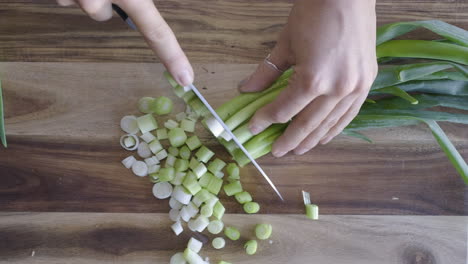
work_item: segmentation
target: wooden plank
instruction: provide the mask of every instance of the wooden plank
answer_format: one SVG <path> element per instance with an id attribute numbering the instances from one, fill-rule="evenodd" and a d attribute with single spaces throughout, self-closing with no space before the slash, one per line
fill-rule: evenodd
<path id="1" fill-rule="evenodd" d="M 0 57 L 2 61 L 79 61 L 83 62 L 102 61 L 153 62 L 157 60 L 137 32 L 131 31 L 116 15 L 111 21 L 104 23 L 95 22 L 88 18 L 77 7 L 58 7 L 53 0 L 43 1 L 2 1 L 0 7 Z M 220 0 L 171 0 L 157 2 L 158 8 L 176 33 L 181 44 L 192 62 L 237 63 L 256 63 L 265 57 L 274 45 L 278 33 L 286 22 L 291 5 L 290 1 L 279 0 L 269 1 L 260 1 L 242 0 L 238 1 Z M 430 0 L 416 1 L 394 0 L 379 0 L 377 6 L 378 24 L 409 20 L 440 19 L 468 29 L 468 3 L 464 0 Z M 431 35 L 421 31 L 411 37 L 426 38 Z"/>
<path id="2" fill-rule="evenodd" d="M 467 242 L 467 217 L 425 216 L 323 216 L 320 221 L 311 221 L 300 215 L 226 215 L 224 223 L 241 228 L 241 239 L 235 242 L 229 241 L 223 250 L 214 250 L 209 244 L 205 244 L 200 254 L 209 257 L 213 264 L 222 259 L 234 263 L 345 263 L 349 264 L 432 263 L 446 263 L 461 264 L 466 262 Z M 184 249 L 191 234 L 187 231 L 176 237 L 169 228 L 170 222 L 166 214 L 49 213 L 1 213 L 0 218 L 0 263 L 113 263 L 168 263 L 171 255 Z M 244 253 L 242 244 L 253 236 L 252 229 L 255 223 L 266 222 L 273 224 L 273 234 L 270 241 L 260 241 L 257 254 L 249 257 Z M 206 233 L 203 237 L 210 239 L 215 236 Z"/>
<path id="3" fill-rule="evenodd" d="M 119 148 L 118 139 L 122 133 L 119 129 L 119 120 L 125 114 L 136 114 L 136 101 L 142 96 L 166 95 L 175 99 L 166 81 L 162 79 L 163 66 L 156 64 L 76 63 L 0 63 L 0 75 L 3 79 L 7 132 L 10 148 L 0 150 L 0 211 L 73 211 L 106 212 L 167 212 L 166 203 L 155 203 L 151 193 L 151 185 L 147 180 L 134 176 L 119 163 L 129 153 Z M 468 211 L 468 190 L 426 128 L 416 127 L 368 131 L 368 136 L 376 140 L 374 145 L 353 139 L 342 137 L 303 156 L 288 156 L 279 160 L 269 156 L 259 160 L 286 198 L 287 203 L 281 203 L 252 166 L 248 166 L 242 171 L 244 187 L 263 205 L 262 213 L 303 213 L 300 192 L 303 188 L 311 192 L 313 201 L 319 204 L 324 214 L 429 214 L 466 215 Z M 255 65 L 234 65 L 205 64 L 196 66 L 197 83 L 214 107 L 236 94 L 236 82 L 253 69 Z M 468 157 L 468 129 L 460 125 L 443 126 L 464 157 Z M 202 127 L 196 129 L 203 141 L 223 158 L 229 157 Z M 231 199 L 225 202 L 233 212 L 242 212 L 241 208 Z M 176 108 L 182 110 L 181 100 L 177 100 Z"/>

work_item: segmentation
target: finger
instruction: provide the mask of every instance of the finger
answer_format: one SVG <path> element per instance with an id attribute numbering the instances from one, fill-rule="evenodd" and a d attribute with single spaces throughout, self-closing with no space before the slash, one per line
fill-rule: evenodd
<path id="1" fill-rule="evenodd" d="M 347 112 L 356 100 L 357 95 L 351 94 L 342 99 L 319 125 L 295 148 L 294 153 L 298 155 L 301 155 L 315 147 L 318 143 L 339 121 Z"/>
<path id="2" fill-rule="evenodd" d="M 173 32 L 157 10 L 152 0 L 146 0 L 138 1 L 138 4 L 133 4 L 133 1 L 126 1 L 120 0 L 114 2 L 127 12 L 127 13 L 134 22 L 153 51 L 154 51 L 171 74 L 180 85 L 186 86 L 193 83 L 194 74 L 191 66 L 186 56 L 182 50 Z"/>
<path id="3" fill-rule="evenodd" d="M 113 13 L 112 12 L 112 8 L 110 0 L 79 0 L 78 3 L 83 10 L 93 19 L 97 21 L 104 21 L 108 20 L 112 17 Z"/>
<path id="4" fill-rule="evenodd" d="M 288 62 L 289 47 L 286 35 L 286 27 L 281 33 L 278 41 L 276 45 L 271 52 L 269 56 L 260 63 L 254 73 L 239 83 L 239 90 L 242 92 L 257 92 L 263 90 L 267 88 L 290 66 Z"/>
<path id="5" fill-rule="evenodd" d="M 272 152 L 274 156 L 279 157 L 296 148 L 311 132 L 315 130 L 334 108 L 338 102 L 337 98 L 330 96 L 321 96 L 314 100 L 296 116 L 285 131 L 283 135 L 279 137 L 277 141 L 273 144 Z"/>
<path id="6" fill-rule="evenodd" d="M 250 121 L 249 126 L 250 131 L 254 134 L 258 134 L 259 133 L 274 123 L 285 123 L 290 120 L 313 100 L 321 94 L 322 89 L 319 88 L 320 84 L 315 86 L 310 79 L 303 74 L 301 69 L 297 67 L 295 72 L 291 77 L 289 81 L 289 86 L 281 92 L 275 100 L 257 111 Z"/>
<path id="7" fill-rule="evenodd" d="M 63 6 L 70 6 L 76 4 L 76 2 L 72 0 L 57 0 L 58 5 Z"/>
<path id="8" fill-rule="evenodd" d="M 330 129 L 330 131 L 321 139 L 320 143 L 322 144 L 326 144 L 329 142 L 346 128 L 357 115 L 358 114 L 361 107 L 367 97 L 367 93 L 359 97 L 351 106 L 347 112 L 338 122 L 334 127 Z"/>

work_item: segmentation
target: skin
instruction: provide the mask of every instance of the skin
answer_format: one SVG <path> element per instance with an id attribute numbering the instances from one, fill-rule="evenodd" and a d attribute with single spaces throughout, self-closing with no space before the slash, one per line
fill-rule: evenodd
<path id="1" fill-rule="evenodd" d="M 375 0 L 296 0 L 286 25 L 280 34 L 276 45 L 269 60 L 282 70 L 293 66 L 295 70 L 287 88 L 280 94 L 276 100 L 257 111 L 250 123 L 249 128 L 253 134 L 258 134 L 274 123 L 285 123 L 291 121 L 285 132 L 275 143 L 272 150 L 273 155 L 280 157 L 289 152 L 301 155 L 319 144 L 326 144 L 343 130 L 354 118 L 365 100 L 377 73 L 377 66 L 375 50 L 376 29 Z M 109 20 L 112 16 L 111 3 L 119 5 L 132 19 L 147 42 L 179 84 L 186 86 L 193 82 L 193 70 L 170 28 L 161 16 L 151 0 L 56 0 L 59 4 L 65 6 L 77 4 L 92 18 L 99 21 Z M 256 92 L 267 88 L 282 72 L 262 61 L 253 74 L 240 83 L 240 92 Z"/>

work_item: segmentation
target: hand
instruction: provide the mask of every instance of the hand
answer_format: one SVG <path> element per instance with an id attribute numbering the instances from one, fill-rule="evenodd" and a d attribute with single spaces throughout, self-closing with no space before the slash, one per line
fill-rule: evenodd
<path id="1" fill-rule="evenodd" d="M 271 103 L 258 110 L 251 120 L 249 127 L 253 134 L 258 134 L 273 123 L 285 123 L 293 119 L 282 136 L 277 139 L 272 148 L 273 155 L 280 157 L 291 151 L 300 155 L 310 150 L 319 143 L 326 144 L 347 126 L 357 114 L 367 95 L 377 73 L 377 67 L 375 45 L 376 33 L 375 0 L 359 0 L 355 1 L 343 0 L 297 0 L 291 12 L 287 24 L 281 33 L 269 60 L 282 70 L 294 65 L 295 74 L 291 77 L 288 87 Z M 264 62 L 260 64 L 256 70 L 240 87 L 241 92 L 256 92 L 267 88 L 282 73 Z"/>
<path id="2" fill-rule="evenodd" d="M 150 47 L 162 61 L 162 62 L 171 74 L 180 85 L 187 86 L 193 82 L 194 75 L 193 70 L 186 56 L 182 50 L 174 34 L 162 17 L 156 8 L 152 0 L 83 0 L 57 0 L 59 5 L 66 6 L 77 4 L 92 18 L 98 21 L 102 21 L 109 20 L 113 15 L 111 3 L 116 4 L 125 11 L 136 25 Z"/>

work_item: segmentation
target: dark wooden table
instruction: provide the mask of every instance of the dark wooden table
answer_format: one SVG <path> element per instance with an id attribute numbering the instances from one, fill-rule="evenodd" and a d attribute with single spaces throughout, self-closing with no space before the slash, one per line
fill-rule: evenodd
<path id="1" fill-rule="evenodd" d="M 132 31 L 117 17 L 105 23 L 91 21 L 76 8 L 57 7 L 53 1 L 0 1 L 0 76 L 3 82 L 9 149 L 0 149 L 0 263 L 167 263 L 170 255 L 184 248 L 189 234 L 175 237 L 169 227 L 167 202 L 155 200 L 151 193 L 151 184 L 145 179 L 135 177 L 119 163 L 128 153 L 119 147 L 119 120 L 123 115 L 135 113 L 136 101 L 142 96 L 164 95 L 174 97 L 162 76 L 163 68 L 138 34 Z M 226 222 L 242 227 L 243 239 L 247 239 L 253 224 L 260 221 L 272 222 L 276 230 L 271 245 L 264 244 L 255 257 L 245 257 L 240 243 L 230 243 L 225 250 L 216 251 L 205 245 L 202 253 L 214 260 L 222 259 L 239 263 L 466 263 L 467 241 L 468 190 L 424 125 L 402 128 L 375 130 L 366 132 L 376 143 L 370 144 L 342 137 L 303 156 L 278 159 L 268 156 L 259 160 L 286 197 L 286 203 L 279 202 L 255 169 L 248 165 L 242 172 L 244 185 L 262 205 L 262 215 L 246 216 L 235 202 L 223 197 L 228 210 Z M 176 33 L 195 68 L 198 86 L 205 87 L 204 94 L 216 106 L 236 94 L 235 85 L 251 71 L 273 46 L 276 35 L 286 21 L 291 4 L 284 1 L 179 0 L 156 2 L 159 8 Z M 407 20 L 441 19 L 466 29 L 468 25 L 468 3 L 464 1 L 422 1 L 378 1 L 378 24 Z M 463 156 L 468 159 L 468 130 L 466 126 L 442 124 L 444 128 Z M 300 197 L 301 189 L 309 191 L 324 215 L 319 222 L 306 221 Z M 203 128 L 197 128 L 203 141 L 224 158 L 229 158 Z M 431 34 L 421 30 L 413 33 L 409 37 L 432 38 Z M 182 103 L 177 101 L 177 108 L 182 110 Z"/>

